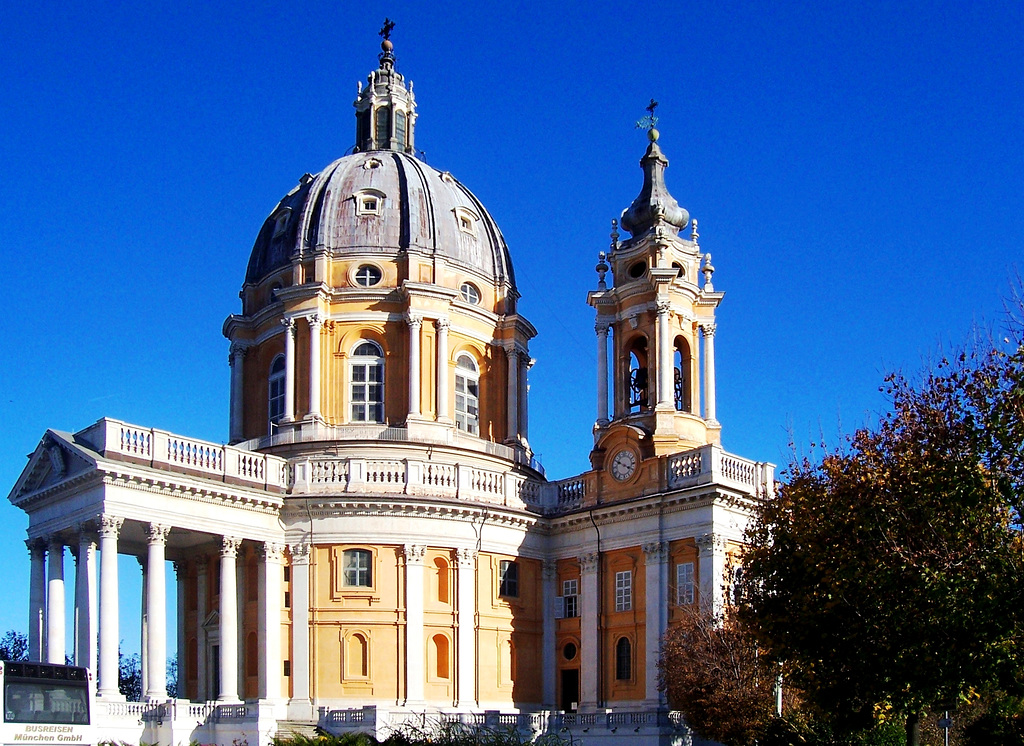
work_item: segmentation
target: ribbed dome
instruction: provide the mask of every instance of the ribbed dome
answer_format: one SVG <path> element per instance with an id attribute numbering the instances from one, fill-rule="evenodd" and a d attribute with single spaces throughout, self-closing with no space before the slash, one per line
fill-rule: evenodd
<path id="1" fill-rule="evenodd" d="M 407 153 L 379 150 L 342 157 L 313 178 L 307 175 L 284 197 L 266 220 L 255 243 L 247 268 L 246 283 L 256 283 L 273 271 L 287 266 L 295 252 L 329 250 L 334 256 L 375 254 L 390 258 L 407 251 L 443 256 L 447 262 L 477 274 L 486 282 L 515 288 L 514 276 L 508 250 L 498 226 L 479 200 L 449 173 L 436 170 Z"/>

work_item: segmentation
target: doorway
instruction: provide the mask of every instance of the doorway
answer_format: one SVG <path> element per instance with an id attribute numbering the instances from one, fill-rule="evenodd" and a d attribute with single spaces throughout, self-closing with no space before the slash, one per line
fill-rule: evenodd
<path id="1" fill-rule="evenodd" d="M 560 705 L 560 709 L 567 712 L 576 712 L 578 708 L 579 696 L 579 669 L 563 669 L 561 672 Z"/>

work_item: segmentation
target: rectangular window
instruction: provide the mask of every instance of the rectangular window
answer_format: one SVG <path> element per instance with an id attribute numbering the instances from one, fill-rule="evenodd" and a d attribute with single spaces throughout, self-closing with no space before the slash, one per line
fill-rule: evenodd
<path id="1" fill-rule="evenodd" d="M 676 601 L 677 605 L 690 605 L 694 603 L 695 597 L 694 572 L 694 562 L 684 562 L 676 565 Z"/>
<path id="2" fill-rule="evenodd" d="M 344 585 L 350 587 L 372 587 L 372 576 L 371 567 L 372 553 L 367 550 L 345 550 L 343 558 Z"/>
<path id="3" fill-rule="evenodd" d="M 516 598 L 519 596 L 518 587 L 518 566 L 516 562 L 507 560 L 501 560 L 499 565 L 500 575 L 499 595 L 503 597 L 509 597 Z"/>
<path id="4" fill-rule="evenodd" d="M 563 614 L 565 618 L 575 618 L 579 616 L 578 589 L 578 579 L 572 579 L 563 581 Z"/>
<path id="5" fill-rule="evenodd" d="M 632 609 L 632 574 L 629 570 L 616 572 L 615 577 L 615 611 L 627 611 Z"/>

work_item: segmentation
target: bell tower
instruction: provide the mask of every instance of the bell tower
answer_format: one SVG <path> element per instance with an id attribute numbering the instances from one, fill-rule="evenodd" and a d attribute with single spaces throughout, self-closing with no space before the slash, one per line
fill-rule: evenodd
<path id="1" fill-rule="evenodd" d="M 594 468 L 602 468 L 607 443 L 626 435 L 637 444 L 643 458 L 677 452 L 711 443 L 720 444 L 720 426 L 715 415 L 715 384 L 714 355 L 715 311 L 725 293 L 715 291 L 710 254 L 701 254 L 697 224 L 669 193 L 663 175 L 669 164 L 659 145 L 652 100 L 651 114 L 640 123 L 647 126 L 649 145 L 640 163 L 644 176 L 640 193 L 622 214 L 620 223 L 613 221 L 610 250 L 599 254 L 597 289 L 588 293 L 588 303 L 596 309 L 598 402 L 594 449 L 590 457 Z M 619 225 L 631 235 L 620 242 Z"/>

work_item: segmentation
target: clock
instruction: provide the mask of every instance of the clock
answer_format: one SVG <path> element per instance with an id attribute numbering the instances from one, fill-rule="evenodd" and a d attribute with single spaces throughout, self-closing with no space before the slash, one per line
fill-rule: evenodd
<path id="1" fill-rule="evenodd" d="M 624 449 L 617 452 L 612 459 L 610 469 L 611 475 L 618 481 L 623 482 L 631 478 L 636 470 L 637 462 L 637 457 L 630 449 Z"/>

